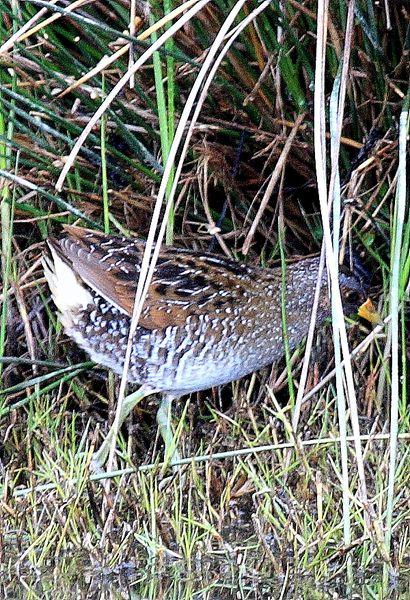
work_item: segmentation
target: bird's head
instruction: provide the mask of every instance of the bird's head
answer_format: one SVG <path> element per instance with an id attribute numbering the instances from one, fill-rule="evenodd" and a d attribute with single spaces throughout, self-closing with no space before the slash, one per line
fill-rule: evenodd
<path id="1" fill-rule="evenodd" d="M 368 296 L 370 277 L 369 273 L 364 267 L 354 259 L 353 264 L 354 272 L 344 265 L 339 267 L 339 281 L 341 293 L 344 312 L 347 315 L 352 314 L 356 314 L 373 324 L 377 324 L 381 322 L 381 318 L 372 302 Z"/>

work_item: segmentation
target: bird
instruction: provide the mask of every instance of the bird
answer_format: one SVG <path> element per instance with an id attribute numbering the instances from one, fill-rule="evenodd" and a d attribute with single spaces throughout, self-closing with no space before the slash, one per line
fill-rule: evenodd
<path id="1" fill-rule="evenodd" d="M 162 245 L 137 326 L 133 336 L 131 356 L 127 376 L 128 382 L 140 386 L 138 390 L 125 398 L 121 409 L 120 426 L 141 399 L 152 394 L 161 394 L 162 398 L 157 414 L 157 423 L 165 444 L 165 451 L 172 465 L 179 460 L 171 425 L 171 403 L 184 395 L 231 382 L 278 361 L 285 353 L 282 313 L 282 292 L 284 284 L 287 341 L 290 349 L 295 348 L 307 334 L 319 270 L 319 257 L 308 257 L 282 267 L 264 268 L 205 252 Z M 122 375 L 137 286 L 145 244 L 141 239 L 110 235 L 72 225 L 65 225 L 63 234 L 58 238 L 47 238 L 48 251 L 43 258 L 44 272 L 65 333 L 84 349 L 93 361 Z M 365 293 L 360 278 L 343 268 L 338 275 L 345 310 L 357 309 Z M 323 270 L 316 323 L 321 324 L 330 313 L 327 276 Z M 113 426 L 93 459 L 94 469 L 101 469 L 106 461 L 114 433 Z"/>

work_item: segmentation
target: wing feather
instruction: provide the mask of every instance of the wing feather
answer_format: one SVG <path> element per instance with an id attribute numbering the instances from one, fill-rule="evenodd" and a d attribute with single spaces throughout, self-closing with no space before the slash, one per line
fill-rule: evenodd
<path id="1" fill-rule="evenodd" d="M 232 312 L 236 302 L 242 302 L 248 293 L 255 292 L 255 268 L 250 269 L 245 265 L 214 255 L 197 253 L 165 246 L 161 250 L 139 323 L 147 329 L 161 329 L 170 326 L 179 326 L 185 323 L 188 315 L 221 314 L 229 307 L 228 313 Z M 74 270 L 84 283 L 123 312 L 131 317 L 133 309 L 141 263 L 144 250 L 144 241 L 122 237 L 107 236 L 102 233 L 73 226 L 65 226 L 66 236 L 59 240 L 59 250 L 62 257 L 70 262 Z"/>

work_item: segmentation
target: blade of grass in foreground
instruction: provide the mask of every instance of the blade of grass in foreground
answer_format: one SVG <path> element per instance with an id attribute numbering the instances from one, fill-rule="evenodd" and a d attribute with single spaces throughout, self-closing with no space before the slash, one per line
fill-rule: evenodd
<path id="1" fill-rule="evenodd" d="M 4 177 L 2 177 L 1 188 L 1 248 L 2 254 L 1 258 L 2 276 L 4 295 L 2 306 L 0 321 L 0 357 L 3 357 L 5 352 L 8 308 L 8 293 L 11 271 L 12 241 L 13 231 L 13 218 L 14 196 L 12 201 L 9 186 Z M 5 119 L 2 108 L 2 98 L 0 95 L 0 138 L 7 141 L 0 141 L 0 171 L 6 172 L 12 168 L 11 144 L 14 130 L 13 124 L 14 108 L 14 101 L 10 107 L 8 123 Z M 0 363 L 0 381 L 3 367 L 2 363 Z M 15 76 L 13 76 L 13 82 L 15 82 Z"/>
<path id="2" fill-rule="evenodd" d="M 333 213 L 333 252 L 337 257 L 339 246 L 341 207 L 341 198 L 339 164 L 340 147 L 346 90 L 346 84 L 350 54 L 353 24 L 353 11 L 354 3 L 350 0 L 347 19 L 344 51 L 338 74 L 335 80 L 331 96 L 330 107 L 331 153 L 331 173 L 329 187 L 329 199 L 332 203 Z M 342 495 L 344 540 L 346 546 L 351 542 L 350 516 L 350 498 L 347 447 L 345 443 L 347 432 L 346 405 L 343 384 L 343 372 L 339 330 L 336 324 L 340 316 L 332 291 L 332 322 L 333 328 L 336 376 L 337 401 L 338 411 L 339 429 L 342 442 L 340 447 L 342 472 Z M 347 562 L 348 577 L 352 578 L 352 567 L 351 556 L 349 556 Z M 337 269 L 339 263 L 335 260 Z"/>
<path id="3" fill-rule="evenodd" d="M 5 351 L 8 308 L 8 299 L 7 292 L 9 285 L 11 270 L 12 243 L 13 227 L 13 216 L 14 196 L 12 203 L 9 185 L 3 178 L 0 182 L 1 192 L 1 196 L 0 200 L 1 204 L 1 264 L 2 280 L 4 295 L 0 320 L 0 357 L 4 356 Z M 12 100 L 8 109 L 3 104 L 3 93 L 0 96 L 0 170 L 4 171 L 8 171 L 12 169 L 12 147 L 11 142 L 13 138 L 14 132 L 15 100 Z M 17 26 L 16 22 L 17 18 L 17 6 L 13 3 L 12 9 L 13 25 L 13 33 L 15 33 Z M 14 69 L 11 84 L 11 89 L 15 92 L 17 81 L 17 77 Z M 3 368 L 2 362 L 0 364 L 0 382 Z M 6 112 L 8 116 L 7 121 L 5 117 Z"/>
<path id="4" fill-rule="evenodd" d="M 101 118 L 101 128 L 100 132 L 101 140 L 101 165 L 102 187 L 103 216 L 104 232 L 108 235 L 110 227 L 109 220 L 110 216 L 109 207 L 108 186 L 107 167 L 106 139 L 107 133 L 107 116 L 105 112 Z M 105 95 L 105 78 L 103 74 L 102 79 L 102 88 L 103 98 Z"/>
<path id="5" fill-rule="evenodd" d="M 167 93 L 165 93 L 161 60 L 161 54 L 157 51 L 153 56 L 154 71 L 158 114 L 163 164 L 167 161 L 173 138 L 175 126 L 174 121 L 175 115 L 174 96 L 175 92 L 174 75 L 174 57 L 167 53 L 166 60 L 166 79 Z M 174 214 L 173 206 L 170 207 L 168 219 L 166 237 L 166 244 L 173 244 Z M 169 197 L 173 182 L 173 170 L 169 178 L 166 193 L 166 200 Z M 172 37 L 165 40 L 165 49 L 172 52 L 174 46 Z M 164 0 L 164 11 L 165 15 L 171 12 L 172 8 L 170 0 Z M 156 31 L 152 35 L 153 43 L 157 38 Z M 169 30 L 169 22 L 165 28 Z M 153 19 L 151 19 L 151 25 L 153 25 Z"/>
<path id="6" fill-rule="evenodd" d="M 390 552 L 392 534 L 393 514 L 395 499 L 394 494 L 397 457 L 398 423 L 400 396 L 399 355 L 400 351 L 399 336 L 400 259 L 404 222 L 406 211 L 406 199 L 407 193 L 406 184 L 407 138 L 409 127 L 410 88 L 409 90 L 400 117 L 399 142 L 399 158 L 398 175 L 393 226 L 394 226 L 392 244 L 393 248 L 392 255 L 392 268 L 390 294 L 391 330 L 391 394 L 390 417 L 390 453 L 385 530 L 385 543 L 387 552 Z M 385 563 L 383 577 L 384 586 L 387 590 L 389 575 L 389 564 Z"/>
<path id="7" fill-rule="evenodd" d="M 88 361 L 86 362 L 61 368 L 49 373 L 37 376 L 23 382 L 14 385 L 2 391 L 0 395 L 7 395 L 21 391 L 22 391 L 37 384 L 40 384 L 46 381 L 55 377 L 58 377 L 67 373 L 72 374 L 73 371 L 80 372 L 93 366 L 94 362 Z"/>

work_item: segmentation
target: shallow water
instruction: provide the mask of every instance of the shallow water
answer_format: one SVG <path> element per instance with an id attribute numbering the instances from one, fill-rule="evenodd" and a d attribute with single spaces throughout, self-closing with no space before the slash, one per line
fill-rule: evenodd
<path id="1" fill-rule="evenodd" d="M 96 567 L 91 569 L 83 567 L 87 561 L 86 557 L 80 560 L 66 557 L 56 565 L 37 571 L 27 565 L 9 564 L 7 569 L 3 570 L 0 585 L 0 599 L 51 599 L 55 600 L 76 599 L 116 599 L 155 600 L 159 599 L 180 600 L 198 599 L 203 600 L 324 600 L 360 599 L 371 600 L 382 599 L 381 573 L 357 577 L 353 589 L 349 590 L 341 577 L 320 586 L 308 577 L 283 578 L 263 576 L 256 571 L 250 573 L 242 566 L 224 559 L 219 563 L 204 561 L 189 572 L 180 561 L 161 566 L 156 561 L 148 564 L 143 568 L 136 568 L 130 563 L 114 569 Z M 385 598 L 396 600 L 410 600 L 410 579 L 402 578 L 391 585 Z"/>

